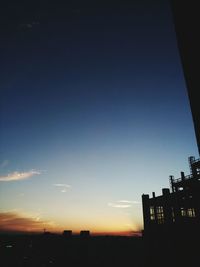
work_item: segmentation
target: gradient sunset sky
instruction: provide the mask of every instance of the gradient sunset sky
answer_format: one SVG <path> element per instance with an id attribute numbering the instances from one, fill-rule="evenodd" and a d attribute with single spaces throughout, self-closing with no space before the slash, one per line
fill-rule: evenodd
<path id="1" fill-rule="evenodd" d="M 138 231 L 143 228 L 141 194 L 155 191 L 156 195 L 161 194 L 162 187 L 169 187 L 168 176 L 173 175 L 179 179 L 181 170 L 189 175 L 188 156 L 198 157 L 198 153 L 186 87 L 177 46 L 169 2 L 165 0 L 134 0 L 127 4 L 125 0 L 118 4 L 103 3 L 102 1 L 74 1 L 60 4 L 56 1 L 27 1 L 22 4 L 11 1 L 1 11 L 0 71 L 1 75 L 0 84 L 1 98 L 0 129 L 0 231 L 10 230 L 25 231 L 43 231 L 43 228 L 53 232 L 68 229 L 75 231 L 87 229 L 94 233 L 106 233 Z"/>

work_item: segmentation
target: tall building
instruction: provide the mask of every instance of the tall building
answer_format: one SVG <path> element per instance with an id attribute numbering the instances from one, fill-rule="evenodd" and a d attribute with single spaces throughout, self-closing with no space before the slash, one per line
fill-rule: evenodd
<path id="1" fill-rule="evenodd" d="M 154 191 L 151 198 L 150 198 L 148 194 L 143 194 L 142 197 L 143 208 L 144 230 L 144 236 L 148 236 L 153 237 L 157 236 L 164 237 L 179 237 L 184 235 L 188 235 L 192 237 L 196 236 L 200 237 L 200 159 L 196 159 L 193 157 L 189 157 L 189 162 L 191 173 L 186 176 L 183 171 L 180 178 L 176 179 L 172 176 L 170 176 L 170 181 L 171 189 L 167 188 L 163 188 L 162 191 L 163 194 L 159 196 L 155 196 Z"/>
<path id="2" fill-rule="evenodd" d="M 200 81 L 199 67 L 200 57 L 200 46 L 199 29 L 200 21 L 199 10 L 199 6 L 198 1 L 194 0 L 187 1 L 185 0 L 182 1 L 178 0 L 170 0 L 171 7 L 175 30 L 177 39 L 177 43 L 182 63 L 183 70 L 190 103 L 197 143 L 198 149 L 200 154 L 200 103 L 199 99 Z"/>
<path id="3" fill-rule="evenodd" d="M 143 234 L 146 251 L 145 257 L 147 264 L 144 266 L 165 267 L 180 267 L 197 266 L 199 263 L 199 246 L 198 246 L 200 239 L 200 159 L 196 159 L 193 157 L 189 157 L 190 171 L 191 171 L 189 175 L 185 175 L 184 172 L 181 172 L 180 178 L 176 179 L 172 176 L 170 176 L 170 182 L 171 188 L 162 188 L 162 195 L 156 196 L 154 191 L 151 198 L 148 194 L 143 194 L 142 199 L 144 227 Z"/>
<path id="4" fill-rule="evenodd" d="M 153 191 L 151 198 L 147 193 L 142 195 L 143 216 L 144 226 L 143 234 L 147 243 L 148 259 L 149 265 L 156 266 L 179 266 L 183 267 L 190 266 L 195 266 L 199 260 L 199 249 L 196 245 L 200 239 L 200 160 L 189 156 L 190 174 L 186 175 L 182 171 L 180 178 L 176 179 L 170 175 L 170 184 L 171 188 L 162 188 L 162 195 L 156 196 Z M 199 32 L 200 18 L 199 14 L 198 1 L 194 0 L 169 0 L 170 2 L 180 57 L 190 104 L 197 144 L 198 150 L 200 155 L 200 106 L 198 92 L 200 88 L 199 61 L 200 63 L 200 43 Z"/>

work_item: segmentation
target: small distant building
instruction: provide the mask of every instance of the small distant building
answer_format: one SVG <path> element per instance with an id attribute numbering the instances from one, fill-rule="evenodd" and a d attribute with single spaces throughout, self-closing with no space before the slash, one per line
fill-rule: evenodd
<path id="1" fill-rule="evenodd" d="M 200 236 L 200 159 L 196 159 L 193 157 L 189 157 L 189 163 L 191 172 L 190 175 L 185 176 L 184 172 L 181 172 L 181 177 L 177 179 L 170 175 L 170 181 L 171 189 L 167 188 L 162 188 L 162 195 L 156 197 L 154 191 L 152 194 L 151 199 L 148 194 L 143 194 L 142 197 L 143 211 L 144 229 L 143 233 L 146 237 L 150 236 L 154 237 L 158 236 L 162 237 L 165 235 L 166 237 L 175 236 Z"/>
<path id="2" fill-rule="evenodd" d="M 86 238 L 90 237 L 90 231 L 88 230 L 81 230 L 80 233 L 80 237 L 82 238 Z"/>
<path id="3" fill-rule="evenodd" d="M 68 238 L 72 237 L 72 230 L 64 230 L 63 232 L 63 236 Z"/>
<path id="4" fill-rule="evenodd" d="M 52 235 L 52 233 L 48 231 L 47 232 L 45 228 L 43 234 L 44 236 L 48 236 Z"/>

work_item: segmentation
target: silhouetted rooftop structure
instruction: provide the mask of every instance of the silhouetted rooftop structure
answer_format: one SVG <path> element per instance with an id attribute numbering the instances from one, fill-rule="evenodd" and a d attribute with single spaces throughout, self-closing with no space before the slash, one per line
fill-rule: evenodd
<path id="1" fill-rule="evenodd" d="M 80 233 L 80 237 L 82 238 L 86 238 L 90 237 L 90 231 L 88 230 L 81 230 Z"/>
<path id="2" fill-rule="evenodd" d="M 64 230 L 63 232 L 63 236 L 66 237 L 72 237 L 72 230 Z"/>
<path id="3" fill-rule="evenodd" d="M 150 198 L 148 194 L 143 194 L 142 197 L 143 208 L 144 230 L 144 236 L 153 236 L 170 237 L 168 236 L 178 237 L 182 235 L 194 236 L 199 236 L 200 222 L 200 159 L 196 159 L 193 157 L 189 157 L 189 163 L 191 172 L 189 175 L 185 176 L 184 172 L 181 172 L 181 177 L 177 179 L 170 175 L 170 181 L 171 189 L 167 188 L 162 188 L 162 196 L 155 196 L 155 193 L 152 194 L 152 198 Z"/>

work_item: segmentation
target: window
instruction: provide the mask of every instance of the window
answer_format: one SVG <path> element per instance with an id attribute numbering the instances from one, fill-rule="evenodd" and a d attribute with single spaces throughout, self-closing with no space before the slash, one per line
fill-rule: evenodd
<path id="1" fill-rule="evenodd" d="M 154 206 L 151 206 L 150 209 L 150 220 L 153 220 L 151 221 L 155 220 L 155 217 Z"/>
<path id="2" fill-rule="evenodd" d="M 195 217 L 195 212 L 194 208 L 188 208 L 187 213 L 189 218 L 190 217 Z"/>
<path id="3" fill-rule="evenodd" d="M 195 212 L 194 208 L 188 208 L 186 209 L 182 207 L 181 210 L 181 216 L 186 217 L 195 217 Z"/>
<path id="4" fill-rule="evenodd" d="M 157 216 L 158 224 L 163 224 L 164 222 L 164 216 L 163 207 L 161 206 L 157 206 L 156 209 Z"/>
<path id="5" fill-rule="evenodd" d="M 175 222 L 175 215 L 174 208 L 172 206 L 171 209 L 172 222 Z"/>
<path id="6" fill-rule="evenodd" d="M 182 207 L 181 208 L 181 215 L 182 217 L 186 217 L 187 216 L 186 209 Z"/>

